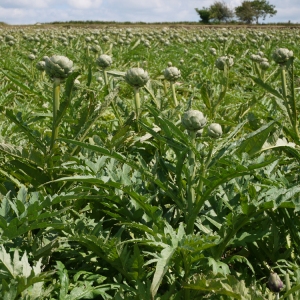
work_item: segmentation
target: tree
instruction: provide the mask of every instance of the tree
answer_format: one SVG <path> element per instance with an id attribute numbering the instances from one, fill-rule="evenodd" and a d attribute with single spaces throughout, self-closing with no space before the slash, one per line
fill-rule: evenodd
<path id="1" fill-rule="evenodd" d="M 240 21 L 245 22 L 249 24 L 254 20 L 255 16 L 255 11 L 252 6 L 253 1 L 244 1 L 240 4 L 242 5 L 235 8 L 235 13 L 237 17 Z"/>
<path id="2" fill-rule="evenodd" d="M 268 14 L 270 17 L 274 16 L 277 12 L 277 10 L 275 10 L 275 6 L 270 4 L 267 0 L 254 0 L 251 5 L 254 11 L 254 19 L 255 19 L 257 24 L 258 24 L 258 20 L 259 18 L 263 18 L 264 21 Z"/>
<path id="3" fill-rule="evenodd" d="M 201 9 L 195 8 L 196 11 L 199 15 L 201 19 L 201 22 L 206 23 L 206 24 L 209 23 L 210 16 L 210 12 L 209 9 L 208 9 L 204 7 Z"/>
<path id="4" fill-rule="evenodd" d="M 234 16 L 234 14 L 232 10 L 226 5 L 226 3 L 219 1 L 217 1 L 209 7 L 210 17 L 210 19 L 214 19 L 220 21 L 218 22 L 225 21 L 226 21 Z"/>

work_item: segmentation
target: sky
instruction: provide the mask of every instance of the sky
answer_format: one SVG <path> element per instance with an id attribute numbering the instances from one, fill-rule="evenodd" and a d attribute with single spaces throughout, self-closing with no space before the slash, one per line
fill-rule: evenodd
<path id="1" fill-rule="evenodd" d="M 46 23 L 58 21 L 112 21 L 121 22 L 125 21 L 136 22 L 162 22 L 199 21 L 195 8 L 209 7 L 217 0 L 0 0 L 0 22 L 4 22 L 11 25 L 26 25 L 38 23 Z M 261 22 L 268 23 L 287 22 L 300 23 L 300 0 L 268 0 L 269 3 L 274 5 L 278 13 L 271 18 L 267 17 L 265 21 L 259 20 Z M 223 0 L 231 9 L 240 5 L 243 0 Z"/>

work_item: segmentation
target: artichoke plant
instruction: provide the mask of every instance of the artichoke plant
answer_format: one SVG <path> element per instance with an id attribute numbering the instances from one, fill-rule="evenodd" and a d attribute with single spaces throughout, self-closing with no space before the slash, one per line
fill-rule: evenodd
<path id="1" fill-rule="evenodd" d="M 104 54 L 103 54 L 99 56 L 96 61 L 96 64 L 102 69 L 103 73 L 104 80 L 106 85 L 108 85 L 108 79 L 107 72 L 104 70 L 112 64 L 112 60 L 111 56 Z"/>
<path id="2" fill-rule="evenodd" d="M 180 79 L 181 74 L 180 70 L 179 70 L 175 67 L 172 66 L 172 62 L 171 64 L 169 61 L 168 66 L 164 71 L 164 78 L 168 81 L 170 82 L 172 91 L 174 105 L 176 108 L 178 104 L 176 95 L 175 86 L 175 82 L 179 77 Z M 166 91 L 166 86 L 165 89 Z"/>
<path id="3" fill-rule="evenodd" d="M 60 105 L 60 84 L 72 73 L 73 69 L 73 62 L 64 56 L 55 55 L 51 57 L 45 57 L 45 71 L 53 80 L 53 118 L 52 129 L 51 146 L 51 151 L 56 147 L 55 142 L 58 137 L 58 132 L 59 126 L 56 122 Z"/>
<path id="4" fill-rule="evenodd" d="M 47 74 L 48 75 L 52 78 L 58 78 L 62 80 L 63 80 L 68 77 L 68 75 L 72 73 L 73 69 L 73 63 L 71 60 L 64 56 L 57 55 L 53 55 L 53 56 L 49 58 L 47 56 L 45 59 L 45 70 Z"/>
<path id="5" fill-rule="evenodd" d="M 141 68 L 130 68 L 125 74 L 125 81 L 134 88 L 135 102 L 135 108 L 136 118 L 139 119 L 140 112 L 141 106 L 140 99 L 140 95 L 139 91 L 141 87 L 142 87 L 148 82 L 149 78 L 148 72 Z M 137 130 L 139 130 L 138 123 L 137 125 Z"/>

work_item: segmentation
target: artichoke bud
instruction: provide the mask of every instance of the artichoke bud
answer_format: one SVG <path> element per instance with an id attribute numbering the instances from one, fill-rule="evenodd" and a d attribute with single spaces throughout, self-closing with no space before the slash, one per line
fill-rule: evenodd
<path id="1" fill-rule="evenodd" d="M 222 128 L 220 124 L 216 123 L 212 123 L 212 125 L 211 123 L 207 129 L 208 133 L 208 134 L 210 137 L 215 138 L 220 138 L 222 135 Z"/>
<path id="2" fill-rule="evenodd" d="M 42 61 L 37 62 L 36 67 L 39 71 L 44 71 L 45 69 L 45 61 L 42 60 Z"/>
<path id="3" fill-rule="evenodd" d="M 230 57 L 226 56 L 221 56 L 223 57 L 219 57 L 215 62 L 215 66 L 220 70 L 224 70 L 226 64 L 229 68 L 230 67 L 234 64 L 233 58 L 229 56 Z"/>
<path id="4" fill-rule="evenodd" d="M 207 121 L 203 113 L 197 110 L 189 110 L 185 112 L 184 112 L 181 119 L 182 123 L 183 126 L 189 131 L 198 131 L 204 127 Z"/>
<path id="5" fill-rule="evenodd" d="M 45 58 L 45 70 L 48 75 L 52 78 L 58 78 L 62 80 L 63 80 L 68 77 L 68 75 L 72 73 L 73 69 L 73 62 L 65 56 L 53 55 L 53 56 L 49 58 Z"/>
<path id="6" fill-rule="evenodd" d="M 28 55 L 29 60 L 33 60 L 37 57 L 32 53 Z"/>
<path id="7" fill-rule="evenodd" d="M 96 61 L 97 65 L 104 69 L 108 67 L 112 64 L 112 59 L 109 55 L 103 54 L 99 56 Z"/>
<path id="8" fill-rule="evenodd" d="M 212 55 L 217 55 L 217 52 L 215 48 L 210 48 L 209 51 Z"/>
<path id="9" fill-rule="evenodd" d="M 277 273 L 271 273 L 268 280 L 267 285 L 267 286 L 272 292 L 279 293 L 280 291 L 283 287 L 283 283 Z"/>
<path id="10" fill-rule="evenodd" d="M 148 72 L 141 68 L 130 68 L 125 74 L 125 81 L 130 85 L 136 88 L 138 88 L 142 87 L 148 82 L 149 78 Z"/>
<path id="11" fill-rule="evenodd" d="M 293 57 L 293 51 L 289 50 L 285 48 L 278 48 L 273 52 L 272 57 L 275 62 L 279 64 L 283 64 L 287 62 L 289 59 L 289 58 Z"/>
<path id="12" fill-rule="evenodd" d="M 165 79 L 171 82 L 175 82 L 179 77 L 180 79 L 181 74 L 180 70 L 179 70 L 175 67 L 169 66 L 171 67 L 166 68 L 164 71 L 164 75 Z"/>
<path id="13" fill-rule="evenodd" d="M 267 61 L 269 60 L 265 60 L 265 59 L 261 61 L 259 65 L 259 67 L 263 70 L 267 70 L 270 66 L 269 62 Z"/>

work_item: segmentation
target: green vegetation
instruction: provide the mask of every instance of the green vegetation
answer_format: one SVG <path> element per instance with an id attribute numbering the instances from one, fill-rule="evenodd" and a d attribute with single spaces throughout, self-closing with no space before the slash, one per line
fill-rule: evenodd
<path id="1" fill-rule="evenodd" d="M 299 29 L 199 28 L 60 28 L 29 28 L 17 29 L 8 27 L 0 31 L 0 262 L 0 298 L 7 300 L 97 299 L 160 300 L 299 299 L 300 277 L 299 165 L 300 161 L 299 110 L 300 65 L 298 55 Z"/>
<path id="2" fill-rule="evenodd" d="M 216 20 L 219 22 L 226 22 L 234 17 L 235 14 L 239 21 L 249 24 L 255 20 L 257 25 L 260 18 L 264 19 L 269 15 L 270 17 L 274 16 L 277 12 L 274 5 L 270 4 L 267 0 L 253 0 L 251 1 L 247 0 L 242 2 L 240 6 L 238 6 L 233 10 L 229 8 L 225 2 L 217 1 L 212 4 L 208 9 L 204 7 L 200 10 L 196 8 L 196 12 L 199 14 L 201 21 L 205 24 L 209 23 L 210 20 Z"/>

